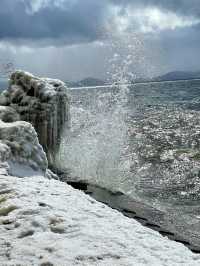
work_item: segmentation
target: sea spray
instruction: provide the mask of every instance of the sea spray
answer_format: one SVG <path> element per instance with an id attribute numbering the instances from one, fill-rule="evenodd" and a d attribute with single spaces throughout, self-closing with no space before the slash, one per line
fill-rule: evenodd
<path id="1" fill-rule="evenodd" d="M 136 45 L 141 45 L 137 39 L 137 43 L 128 43 L 129 39 L 124 36 L 112 36 L 110 48 L 109 68 L 108 72 L 111 80 L 114 86 L 110 88 L 100 89 L 83 89 L 76 91 L 72 90 L 71 121 L 71 128 L 70 133 L 67 129 L 63 138 L 59 154 L 58 155 L 58 160 L 62 168 L 70 169 L 71 175 L 74 178 L 88 180 L 89 182 L 103 185 L 113 189 L 119 189 L 129 185 L 130 175 L 130 162 L 126 154 L 128 142 L 128 127 L 127 123 L 129 110 L 127 106 L 129 93 L 129 88 L 127 83 L 134 80 L 135 76 L 131 71 L 131 67 L 136 56 Z"/>
<path id="2" fill-rule="evenodd" d="M 182 129 L 182 121 L 179 117 L 184 111 L 176 108 L 174 101 L 177 100 L 180 106 L 180 97 L 175 99 L 177 90 L 186 93 L 186 84 L 171 83 L 151 84 L 141 84 L 137 86 L 137 100 L 131 97 L 131 110 L 128 106 L 129 96 L 129 86 L 125 85 L 130 81 L 134 81 L 138 74 L 132 70 L 135 63 L 139 69 L 138 58 L 145 64 L 145 54 L 144 43 L 140 40 L 135 42 L 136 38 L 131 39 L 125 35 L 112 38 L 112 43 L 110 47 L 110 58 L 108 58 L 109 67 L 108 71 L 109 81 L 114 84 L 109 88 L 95 88 L 70 91 L 72 95 L 71 116 L 71 132 L 67 130 L 63 138 L 58 160 L 62 167 L 70 169 L 72 178 L 82 179 L 105 186 L 113 190 L 122 190 L 135 198 L 139 197 L 145 202 L 151 203 L 157 207 L 164 206 L 168 203 L 181 202 L 188 202 L 199 199 L 199 146 L 194 141 L 200 120 L 195 121 L 194 117 L 199 118 L 199 114 L 185 112 L 184 115 L 186 123 Z M 135 105 L 138 113 L 140 110 L 139 119 L 134 117 Z M 132 125 L 129 129 L 129 120 Z M 136 105 L 143 104 L 141 108 Z M 186 143 L 190 140 L 192 145 Z M 147 64 L 145 69 L 149 69 Z M 132 86 L 132 90 L 136 87 Z"/>
<path id="3" fill-rule="evenodd" d="M 122 110 L 118 100 L 118 91 L 116 94 L 109 91 L 104 93 L 83 91 L 83 92 L 87 98 L 89 93 L 95 93 L 94 102 L 90 102 L 90 106 L 86 106 L 83 104 L 80 106 L 72 105 L 71 110 L 71 129 L 65 137 L 63 141 L 59 155 L 59 160 L 62 165 L 71 170 L 71 176 L 82 179 L 86 179 L 91 182 L 105 185 L 116 186 L 121 181 L 119 180 L 124 174 L 124 169 L 121 169 L 121 160 L 122 152 L 126 137 L 126 125 L 124 120 L 126 113 Z"/>

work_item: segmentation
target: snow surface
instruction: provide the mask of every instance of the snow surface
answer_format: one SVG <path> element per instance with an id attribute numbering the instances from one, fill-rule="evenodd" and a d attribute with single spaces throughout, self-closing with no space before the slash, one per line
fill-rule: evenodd
<path id="1" fill-rule="evenodd" d="M 117 266 L 121 265 L 125 266 L 156 265 L 160 266 L 165 265 L 175 266 L 178 265 L 184 265 L 191 266 L 200 265 L 200 256 L 193 253 L 183 245 L 169 240 L 156 232 L 144 227 L 134 220 L 126 217 L 117 211 L 110 208 L 103 204 L 96 201 L 87 195 L 80 191 L 75 190 L 66 184 L 55 180 L 49 180 L 41 176 L 36 176 L 21 178 L 7 176 L 0 174 L 0 215 L 8 206 L 12 207 L 11 211 L 6 216 L 0 216 L 0 265 L 4 266 L 13 265 L 18 265 L 27 266 L 31 265 L 66 266 L 81 265 L 94 266 Z"/>
<path id="2" fill-rule="evenodd" d="M 42 175 L 45 173 L 48 166 L 46 155 L 42 147 L 39 143 L 37 135 L 33 126 L 29 123 L 24 121 L 20 121 L 9 123 L 5 123 L 0 120 L 0 162 L 7 162 L 9 166 L 8 173 L 14 175 L 22 177 L 26 176 L 24 170 L 26 167 L 26 171 L 29 175 L 38 172 Z M 19 168 L 21 164 L 21 169 Z M 32 169 L 32 173 L 29 173 L 31 171 Z"/>

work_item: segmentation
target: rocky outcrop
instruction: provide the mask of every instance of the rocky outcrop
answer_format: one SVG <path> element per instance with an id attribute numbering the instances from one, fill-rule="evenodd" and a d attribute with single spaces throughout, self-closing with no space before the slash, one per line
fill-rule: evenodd
<path id="1" fill-rule="evenodd" d="M 4 112 L 5 107 L 0 107 L 0 118 L 5 122 L 11 122 L 19 120 L 30 122 L 37 132 L 40 144 L 43 146 L 44 150 L 47 154 L 49 165 L 53 165 L 56 152 L 58 151 L 63 130 L 69 121 L 69 99 L 67 95 L 67 89 L 64 83 L 58 80 L 36 77 L 29 73 L 21 71 L 16 71 L 11 75 L 9 88 L 3 92 L 0 98 L 0 105 L 8 106 L 6 112 Z"/>

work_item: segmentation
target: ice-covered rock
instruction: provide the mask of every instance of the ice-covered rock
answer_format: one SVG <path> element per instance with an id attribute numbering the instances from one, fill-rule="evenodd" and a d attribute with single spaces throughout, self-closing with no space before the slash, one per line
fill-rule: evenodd
<path id="1" fill-rule="evenodd" d="M 1 163 L 7 162 L 7 173 L 13 175 L 19 176 L 21 177 L 29 175 L 38 173 L 43 174 L 45 173 L 48 166 L 46 155 L 38 141 L 37 135 L 32 125 L 28 122 L 20 121 L 10 123 L 6 123 L 0 120 L 0 159 Z"/>
<path id="2" fill-rule="evenodd" d="M 8 106 L 12 108 L 17 112 L 16 117 L 13 116 L 13 120 L 19 120 L 17 114 L 19 114 L 20 120 L 30 122 L 34 127 L 38 135 L 39 141 L 47 154 L 49 164 L 54 164 L 54 156 L 59 147 L 62 133 L 63 130 L 69 121 L 69 99 L 67 95 L 67 89 L 65 85 L 62 81 L 53 79 L 43 78 L 38 78 L 27 72 L 17 71 L 11 75 L 9 88 L 3 92 L 0 98 L 0 105 Z M 2 112 L 0 108 L 0 120 Z M 6 120 L 10 119 L 3 119 Z M 11 121 L 4 121 L 7 122 Z"/>
<path id="3" fill-rule="evenodd" d="M 0 120 L 4 121 L 5 122 L 12 122 L 19 121 L 20 119 L 20 117 L 18 113 L 16 113 L 15 109 L 12 108 L 7 106 L 0 106 Z"/>

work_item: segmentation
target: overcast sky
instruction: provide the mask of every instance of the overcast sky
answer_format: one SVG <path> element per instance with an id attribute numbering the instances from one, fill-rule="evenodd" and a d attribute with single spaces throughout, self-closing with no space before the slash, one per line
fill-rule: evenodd
<path id="1" fill-rule="evenodd" d="M 78 80 L 85 77 L 109 78 L 113 72 L 122 71 L 139 76 L 152 76 L 175 70 L 200 70 L 200 0 L 195 0 L 1 0 L 0 17 L 0 62 L 12 61 L 16 67 L 36 74 L 69 80 Z"/>

